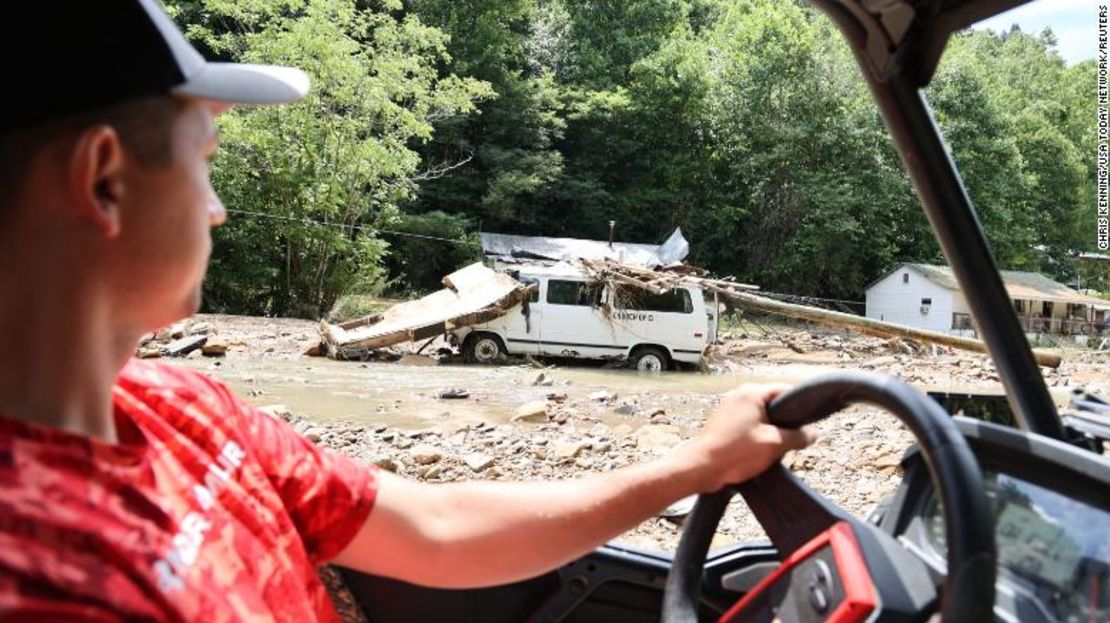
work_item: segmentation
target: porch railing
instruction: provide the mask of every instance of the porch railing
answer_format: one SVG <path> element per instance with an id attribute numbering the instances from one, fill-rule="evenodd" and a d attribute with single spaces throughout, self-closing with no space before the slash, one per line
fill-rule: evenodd
<path id="1" fill-rule="evenodd" d="M 1025 333 L 1044 333 L 1068 335 L 1110 336 L 1110 322 L 1089 321 L 1080 319 L 1043 318 L 1027 316 L 1019 316 L 1019 321 Z M 953 312 L 951 330 L 969 330 L 977 332 L 976 328 L 970 314 Z"/>

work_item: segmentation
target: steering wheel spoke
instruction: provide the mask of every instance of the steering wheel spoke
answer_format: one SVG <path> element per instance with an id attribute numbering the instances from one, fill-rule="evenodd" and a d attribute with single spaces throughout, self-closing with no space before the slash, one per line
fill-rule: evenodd
<path id="1" fill-rule="evenodd" d="M 794 552 L 839 521 L 850 520 L 850 515 L 815 492 L 781 464 L 776 464 L 757 477 L 736 487 L 771 541 L 780 552 Z"/>

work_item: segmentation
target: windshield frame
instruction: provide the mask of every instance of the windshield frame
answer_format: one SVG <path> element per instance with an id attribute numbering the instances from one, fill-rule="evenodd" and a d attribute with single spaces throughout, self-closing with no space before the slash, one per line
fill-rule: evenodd
<path id="1" fill-rule="evenodd" d="M 890 3 L 880 15 L 867 11 L 860 0 L 809 0 L 814 5 L 828 15 L 844 35 L 867 82 L 934 233 L 963 293 L 1002 383 L 1013 415 L 1021 429 L 1055 439 L 1065 439 L 1063 424 L 1007 292 L 980 221 L 922 90 L 930 81 L 951 34 L 976 22 L 1020 5 L 1030 0 L 975 0 Z"/>

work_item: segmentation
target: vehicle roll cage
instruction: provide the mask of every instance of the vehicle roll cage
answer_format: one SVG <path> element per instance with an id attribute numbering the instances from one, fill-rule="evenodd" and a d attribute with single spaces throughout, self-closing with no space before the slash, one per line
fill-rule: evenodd
<path id="1" fill-rule="evenodd" d="M 1056 439 L 1064 439 L 1064 428 L 1000 275 L 976 213 L 922 91 L 931 81 L 942 53 L 952 34 L 978 21 L 1023 4 L 1030 0 L 809 0 L 830 17 L 846 37 L 890 131 L 945 256 L 957 280 L 1003 384 L 1015 420 L 1022 429 Z"/>

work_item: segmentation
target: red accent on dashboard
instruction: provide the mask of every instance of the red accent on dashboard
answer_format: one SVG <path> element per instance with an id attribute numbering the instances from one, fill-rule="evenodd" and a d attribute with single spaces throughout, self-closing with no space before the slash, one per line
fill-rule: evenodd
<path id="1" fill-rule="evenodd" d="M 861 550 L 849 523 L 839 522 L 830 529 L 833 553 L 845 590 L 845 599 L 828 620 L 832 623 L 851 623 L 862 622 L 878 605 L 878 598 Z"/>
<path id="2" fill-rule="evenodd" d="M 838 522 L 790 555 L 772 574 L 765 578 L 720 618 L 717 623 L 741 623 L 744 619 L 745 610 L 766 590 L 774 584 L 787 572 L 827 545 L 831 547 L 837 568 L 837 572 L 843 585 L 845 594 L 844 600 L 825 619 L 827 623 L 862 623 L 877 607 L 878 599 L 859 545 L 850 525 L 846 522 Z"/>

